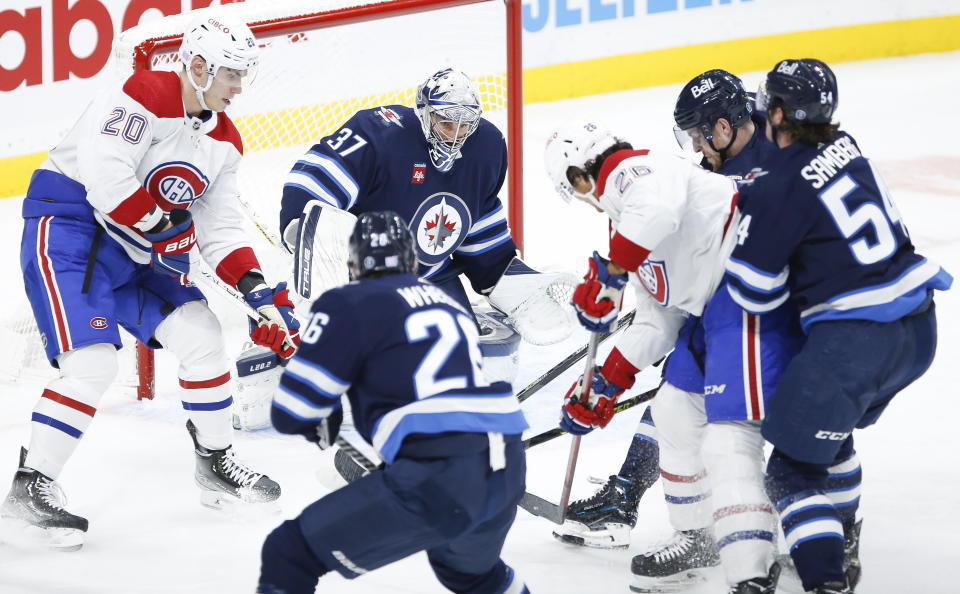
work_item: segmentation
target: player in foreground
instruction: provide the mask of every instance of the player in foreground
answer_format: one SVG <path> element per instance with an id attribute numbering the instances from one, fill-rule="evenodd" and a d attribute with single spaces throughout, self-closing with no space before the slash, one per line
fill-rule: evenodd
<path id="1" fill-rule="evenodd" d="M 313 594 L 320 576 L 333 570 L 350 579 L 424 550 L 439 581 L 452 592 L 482 594 L 528 593 L 521 579 L 499 557 L 525 486 L 525 459 L 520 434 L 528 426 L 508 383 L 486 381 L 482 367 L 476 326 L 469 311 L 441 289 L 417 278 L 415 242 L 404 221 L 393 212 L 362 213 L 349 239 L 349 266 L 354 282 L 326 292 L 313 304 L 300 349 L 285 370 L 273 404 L 272 419 L 279 432 L 301 434 L 324 449 L 335 442 L 342 418 L 341 397 L 347 395 L 358 431 L 386 460 L 386 466 L 324 497 L 273 531 L 263 544 L 259 594 Z"/>
<path id="2" fill-rule="evenodd" d="M 464 275 L 476 292 L 487 296 L 490 305 L 503 312 L 522 337 L 533 344 L 551 344 L 566 338 L 574 327 L 565 299 L 550 295 L 550 287 L 563 279 L 561 275 L 536 273 L 518 257 L 499 195 L 507 172 L 507 151 L 502 133 L 483 117 L 477 88 L 464 73 L 447 68 L 430 76 L 416 91 L 416 108 L 394 105 L 359 111 L 333 134 L 320 140 L 295 164 L 284 185 L 280 223 L 285 242 L 295 251 L 295 284 L 300 295 L 315 297 L 327 288 L 338 286 L 347 280 L 345 243 L 357 214 L 386 209 L 394 210 L 407 222 L 414 236 L 420 277 L 442 287 L 465 307 L 470 306 L 459 276 Z"/>
<path id="3" fill-rule="evenodd" d="M 936 351 L 936 322 L 932 291 L 949 289 L 953 278 L 938 265 L 916 253 L 897 209 L 872 164 L 863 156 L 855 140 L 832 121 L 838 98 L 837 80 L 827 64 L 815 59 L 782 60 L 771 70 L 757 95 L 757 106 L 767 112 L 766 136 L 779 147 L 764 165 L 765 174 L 743 191 L 740 202 L 742 221 L 737 243 L 726 266 L 728 294 L 750 315 L 770 311 L 789 299 L 796 301 L 807 338 L 801 351 L 786 368 L 763 421 L 763 436 L 775 446 L 766 470 L 766 488 L 778 512 L 786 541 L 805 589 L 823 594 L 853 593 L 861 568 L 844 561 L 853 536 L 860 537 L 852 503 L 831 489 L 827 477 L 853 453 L 853 430 L 874 424 L 892 398 L 926 371 Z"/>
<path id="4" fill-rule="evenodd" d="M 230 373 L 219 323 L 198 289 L 180 284 L 192 273 L 191 261 L 202 257 L 224 281 L 238 288 L 261 316 L 251 338 L 287 358 L 295 351 L 298 327 L 283 285 L 269 288 L 239 223 L 236 173 L 242 150 L 240 137 L 224 110 L 249 82 L 258 64 L 259 48 L 247 25 L 221 20 L 210 12 L 189 23 L 179 52 L 184 68 L 179 72 L 137 72 L 121 86 L 99 95 L 33 176 L 23 207 L 24 225 L 21 256 L 25 287 L 51 363 L 61 374 L 45 387 L 32 415 L 32 435 L 0 513 L 41 530 L 52 546 L 72 551 L 81 548 L 88 521 L 64 509 L 62 492 L 55 481 L 93 419 L 99 400 L 116 375 L 120 326 L 149 347 L 169 349 L 179 360 L 180 399 L 189 417 L 187 426 L 196 454 L 195 478 L 205 504 L 213 506 L 235 499 L 257 503 L 279 498 L 280 485 L 239 461 L 232 446 Z"/>
<path id="5" fill-rule="evenodd" d="M 633 558 L 634 592 L 676 591 L 703 578 L 698 569 L 723 562 L 731 593 L 773 593 L 779 569 L 773 562 L 774 516 L 762 485 L 762 439 L 759 428 L 767 398 L 782 366 L 800 347 L 795 313 L 787 306 L 762 316 L 743 316 L 724 290 L 718 292 L 725 260 L 737 238 L 736 184 L 728 178 L 704 170 L 681 157 L 635 149 L 595 124 L 587 123 L 562 128 L 547 141 L 546 167 L 561 196 L 583 200 L 608 214 L 614 227 L 609 260 L 594 252 L 587 274 L 572 299 L 582 325 L 592 332 L 607 332 L 616 319 L 629 271 L 637 293 L 637 315 L 603 365 L 595 371 L 591 391 L 602 397 L 592 409 L 580 401 L 581 381 L 572 387 L 563 406 L 561 426 L 570 433 L 585 434 L 610 422 L 617 397 L 633 385 L 636 374 L 674 348 L 687 350 L 690 337 L 680 333 L 691 316 L 701 317 L 702 369 L 691 356 L 689 366 L 670 369 L 651 409 L 659 437 L 659 461 L 670 519 L 678 533 L 657 549 Z M 684 389 L 671 382 L 697 372 L 703 373 L 700 383 Z"/>

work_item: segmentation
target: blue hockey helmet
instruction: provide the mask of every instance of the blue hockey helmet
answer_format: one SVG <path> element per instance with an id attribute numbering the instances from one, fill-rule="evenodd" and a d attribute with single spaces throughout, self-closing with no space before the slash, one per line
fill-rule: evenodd
<path id="1" fill-rule="evenodd" d="M 374 211 L 360 215 L 349 238 L 348 249 L 348 267 L 353 279 L 360 279 L 375 273 L 391 272 L 396 273 L 414 273 L 416 269 L 415 239 L 401 216 L 392 211 Z"/>
<path id="2" fill-rule="evenodd" d="M 750 120 L 754 107 L 740 79 L 734 75 L 722 69 L 714 69 L 703 73 L 694 78 L 684 86 L 679 95 L 674 110 L 675 127 L 674 132 L 680 146 L 687 149 L 691 148 L 693 136 L 701 136 L 712 148 L 713 144 L 713 128 L 718 119 L 722 118 L 727 120 L 732 128 L 738 128 Z"/>
<path id="3" fill-rule="evenodd" d="M 830 124 L 838 102 L 838 90 L 836 78 L 829 66 L 820 60 L 812 59 L 788 59 L 780 62 L 768 73 L 757 94 L 756 100 L 758 109 L 767 110 L 773 98 L 779 98 L 787 108 L 785 115 L 788 120 L 801 123 Z"/>
<path id="4" fill-rule="evenodd" d="M 416 91 L 415 106 L 427 142 L 432 163 L 440 171 L 450 171 L 468 137 L 478 128 L 482 111 L 478 91 L 467 75 L 462 72 L 448 68 L 432 74 Z"/>

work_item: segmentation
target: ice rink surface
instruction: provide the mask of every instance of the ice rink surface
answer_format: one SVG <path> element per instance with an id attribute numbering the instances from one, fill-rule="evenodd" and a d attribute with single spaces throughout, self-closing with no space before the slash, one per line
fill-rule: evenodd
<path id="1" fill-rule="evenodd" d="M 284 490 L 275 515 L 219 513 L 202 508 L 192 479 L 193 457 L 182 410 L 175 393 L 175 369 L 161 357 L 158 399 L 140 404 L 125 393 L 110 393 L 103 399 L 95 421 L 59 480 L 69 496 L 69 509 L 91 520 L 84 548 L 78 553 L 55 553 L 14 546 L 0 527 L 0 594 L 44 594 L 253 593 L 258 572 L 260 543 L 271 529 L 338 484 L 331 455 L 300 439 L 265 431 L 238 435 L 235 442 L 242 458 L 279 481 Z M 937 359 L 926 375 L 895 399 L 878 424 L 855 435 L 864 471 L 861 594 L 946 594 L 960 591 L 953 564 L 960 560 L 960 466 L 955 459 L 960 448 L 960 406 L 956 362 L 960 357 L 960 288 L 936 295 L 941 339 Z M 840 94 L 838 118 L 884 175 L 918 250 L 956 275 L 960 274 L 960 121 L 958 114 L 960 52 L 837 65 Z M 526 259 L 535 266 L 581 272 L 592 249 L 605 247 L 606 218 L 581 205 L 565 206 L 553 193 L 541 166 L 543 141 L 554 126 L 575 118 L 598 119 L 639 148 L 674 150 L 672 109 L 680 84 L 531 106 L 525 110 Z M 630 558 L 670 534 L 659 485 L 645 493 L 629 551 L 588 550 L 560 544 L 551 537 L 551 524 L 520 510 L 503 554 L 535 594 L 600 594 L 628 592 Z M 322 578 L 318 592 L 424 594 L 442 592 L 422 553 L 351 582 L 332 574 Z M 4 493 L 15 470 L 19 447 L 28 440 L 29 417 L 43 382 L 24 380 L 0 385 L 0 488 Z M 608 428 L 584 438 L 573 495 L 576 499 L 593 493 L 587 477 L 616 473 L 643 407 L 637 407 L 617 417 Z M 528 451 L 528 491 L 557 501 L 570 440 L 566 436 Z M 21 300 L 18 259 L 21 223 L 18 199 L 0 200 L 0 239 L 3 243 L 3 304 Z M 545 349 L 523 344 L 519 390 L 586 340 L 579 330 L 569 341 Z M 560 397 L 579 372 L 577 368 L 523 404 L 536 434 L 555 425 Z M 718 571 L 708 583 L 690 592 L 716 594 L 726 591 Z M 635 388 L 641 392 L 658 382 L 658 370 L 650 370 Z M 755 88 L 763 73 L 744 73 L 748 88 Z"/>

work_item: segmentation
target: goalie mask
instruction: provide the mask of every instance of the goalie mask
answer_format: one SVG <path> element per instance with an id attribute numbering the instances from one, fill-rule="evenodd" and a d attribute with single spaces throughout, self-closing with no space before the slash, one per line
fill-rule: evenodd
<path id="1" fill-rule="evenodd" d="M 449 68 L 440 71 L 428 78 L 417 90 L 415 102 L 416 111 L 421 123 L 422 129 L 429 147 L 429 154 L 434 167 L 441 172 L 449 171 L 460 156 L 460 151 L 467 139 L 478 127 L 482 111 L 478 93 L 474 85 L 464 73 Z"/>
<path id="2" fill-rule="evenodd" d="M 348 265 L 352 279 L 357 280 L 376 273 L 416 273 L 416 261 L 415 240 L 403 219 L 394 211 L 375 211 L 360 215 L 349 239 L 349 248 Z"/>
<path id="3" fill-rule="evenodd" d="M 572 174 L 584 170 L 587 162 L 597 157 L 619 141 L 603 126 L 592 122 L 582 122 L 566 126 L 556 131 L 548 138 L 544 155 L 546 171 L 559 195 L 568 202 L 574 197 L 586 201 L 599 207 L 596 199 L 592 194 L 593 188 L 585 193 L 576 192 L 572 184 Z M 595 184 L 595 180 L 589 180 Z"/>
<path id="4" fill-rule="evenodd" d="M 247 88 L 255 77 L 259 61 L 260 49 L 253 34 L 247 25 L 241 21 L 225 20 L 207 12 L 191 21 L 185 30 L 179 52 L 179 57 L 187 71 L 187 78 L 193 87 L 202 109 L 209 110 L 203 94 L 212 87 L 215 80 L 221 81 L 227 85 Z M 196 56 L 203 58 L 206 63 L 207 81 L 202 87 L 189 70 L 191 61 Z"/>

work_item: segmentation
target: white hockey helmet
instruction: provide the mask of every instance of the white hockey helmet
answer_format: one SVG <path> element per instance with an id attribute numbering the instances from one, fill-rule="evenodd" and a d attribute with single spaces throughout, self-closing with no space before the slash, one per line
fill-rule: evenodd
<path id="1" fill-rule="evenodd" d="M 242 21 L 231 19 L 225 19 L 208 11 L 203 11 L 190 21 L 185 30 L 179 52 L 179 58 L 187 70 L 193 57 L 198 56 L 206 60 L 208 79 L 202 88 L 188 72 L 188 79 L 195 90 L 203 108 L 208 110 L 202 94 L 210 88 L 220 69 L 225 68 L 243 72 L 242 86 L 246 86 L 253 82 L 259 62 L 260 48 L 250 28 Z"/>
<path id="2" fill-rule="evenodd" d="M 574 197 L 588 200 L 592 203 L 596 202 L 592 195 L 575 192 L 567 173 L 571 167 L 583 170 L 587 162 L 597 157 L 616 143 L 617 139 L 602 125 L 592 122 L 580 122 L 563 126 L 548 137 L 544 153 L 545 169 L 559 195 L 568 202 Z"/>
<path id="3" fill-rule="evenodd" d="M 455 160 L 460 157 L 460 151 L 467 139 L 479 126 L 482 111 L 478 91 L 467 75 L 460 71 L 447 68 L 432 75 L 416 90 L 415 107 L 427 142 L 432 163 L 440 171 L 447 171 L 451 169 Z"/>

